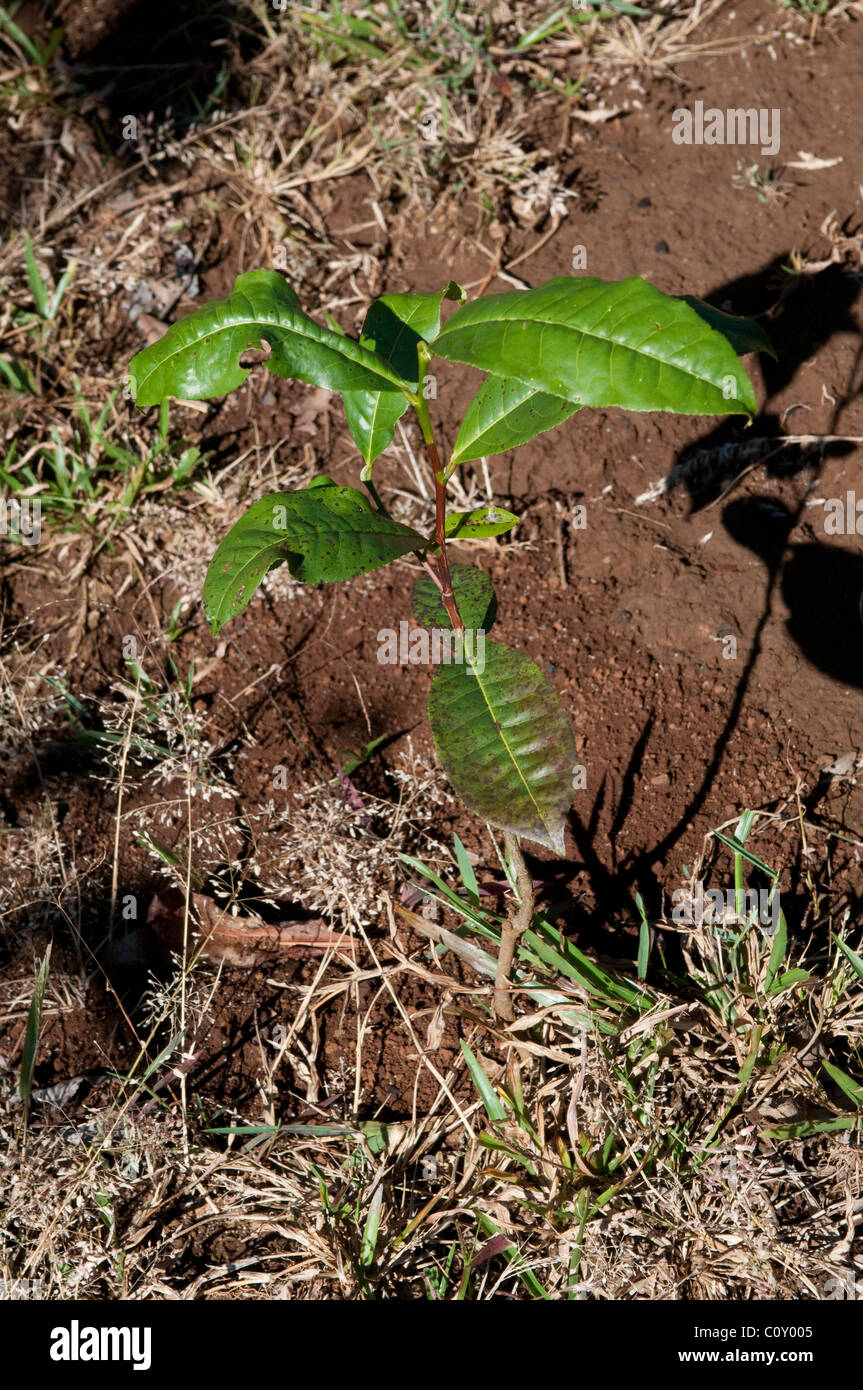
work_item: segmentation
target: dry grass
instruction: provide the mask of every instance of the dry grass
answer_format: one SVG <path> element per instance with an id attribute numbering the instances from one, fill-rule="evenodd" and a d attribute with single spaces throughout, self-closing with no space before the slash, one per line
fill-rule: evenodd
<path id="1" fill-rule="evenodd" d="M 433 893 L 420 919 L 398 903 L 397 847 L 416 848 L 450 884 L 457 882 L 452 859 L 422 828 L 431 790 L 426 770 L 405 765 L 398 802 L 365 801 L 382 835 L 372 843 L 335 787 L 308 788 L 296 817 L 264 808 L 253 829 L 254 858 L 236 866 L 280 899 L 287 891 L 346 927 L 353 950 L 321 961 L 303 983 L 276 966 L 269 981 L 284 994 L 284 1025 L 256 1024 L 255 1092 L 238 1107 L 182 1083 L 207 1053 L 212 1004 L 225 987 L 220 970 L 198 958 L 151 984 L 131 1062 L 89 1076 L 83 1103 L 74 1086 L 41 1092 L 26 1155 L 17 1154 L 14 1073 L 6 1081 L 3 1269 L 6 1277 L 39 1281 L 43 1296 L 61 1298 L 408 1298 L 797 1299 L 834 1297 L 863 1273 L 853 1226 L 863 1204 L 863 1168 L 852 1116 L 836 1134 L 828 1130 L 849 1111 L 822 1065 L 859 1054 L 863 973 L 832 943 L 846 938 L 850 908 L 829 886 L 830 857 L 802 828 L 794 807 L 756 820 L 755 854 L 765 833 L 791 866 L 804 850 L 810 904 L 780 967 L 804 972 L 771 990 L 772 942 L 754 930 L 736 952 L 730 924 L 681 929 L 668 917 L 654 925 L 655 963 L 647 986 L 614 968 L 586 989 L 553 969 L 555 992 L 532 1000 L 534 971 L 522 975 L 519 1018 L 506 1033 L 490 1017 L 491 978 L 484 979 L 473 940 L 440 935 L 460 924 L 466 899 Z M 363 1058 L 380 996 L 394 1000 L 392 1044 L 414 1059 L 415 1083 L 432 1078 L 431 1102 L 396 1124 L 369 1115 Z M 355 1046 L 335 1065 L 322 1053 L 320 1011 L 350 1004 L 357 1009 Z M 45 1021 L 83 1005 L 80 976 L 64 971 L 51 975 Z M 22 1030 L 29 999 L 19 971 L 3 999 L 3 1023 Z M 712 840 L 691 881 L 723 886 L 723 853 Z M 441 1061 L 443 1025 L 455 1016 L 469 1051 Z M 398 1005 L 412 980 L 432 989 L 425 1017 Z M 391 929 L 373 941 L 366 930 L 383 900 Z M 682 931 L 682 967 L 660 964 Z M 444 957 L 429 956 L 422 936 L 448 944 Z M 205 836 L 195 836 L 195 866 L 206 866 Z M 484 909 L 487 930 L 496 931 L 500 918 Z M 65 887 L 51 856 L 58 902 Z"/>
<path id="2" fill-rule="evenodd" d="M 333 1090 L 350 1094 L 355 1077 L 347 1062 L 337 1076 L 326 1073 L 307 1032 L 260 1037 L 259 1097 L 234 1117 L 192 1094 L 185 1138 L 177 1099 L 176 1046 L 155 1069 L 130 1068 L 141 1084 L 99 1081 L 73 1123 L 46 1106 L 11 1188 L 4 1223 L 5 1269 L 16 1277 L 40 1280 L 48 1297 L 490 1298 L 502 1292 L 523 1297 L 641 1299 L 825 1298 L 859 1277 L 863 1263 L 853 1247 L 855 1218 L 863 1207 L 860 1148 L 820 1135 L 784 1140 L 776 1128 L 825 1103 L 825 1091 L 793 1038 L 811 1002 L 820 1014 L 818 1036 L 829 1049 L 842 1034 L 841 1015 L 824 1004 L 840 995 L 859 1019 L 861 981 L 852 987 L 834 958 L 814 991 L 781 994 L 761 1028 L 765 1054 L 738 1109 L 740 1037 L 695 996 L 659 994 L 636 1026 L 617 1034 L 564 1026 L 555 1008 L 530 1030 L 518 1020 L 500 1065 L 500 1034 L 482 1018 L 482 991 L 447 972 L 446 962 L 431 966 L 444 1008 L 461 1012 L 467 1042 L 506 1105 L 506 1119 L 494 1121 L 465 1090 L 467 1060 L 439 1069 L 434 1017 L 420 1040 L 406 1018 L 405 1045 L 422 1049 L 415 1066 L 434 1071 L 439 1089 L 427 1111 L 397 1125 L 357 1119 L 320 1103 Z M 420 953 L 402 954 L 398 932 L 391 951 L 380 943 L 369 967 L 344 971 L 339 988 L 350 992 L 352 975 L 396 992 L 410 972 L 429 973 Z M 200 967 L 188 980 L 187 1037 L 192 1052 L 219 979 Z M 298 1096 L 296 1118 L 278 1125 L 273 1108 L 279 1067 L 309 1080 L 305 1106 Z M 177 1028 L 177 977 L 151 999 L 151 1018 L 167 1038 Z M 332 978 L 295 993 L 297 1013 L 307 1015 L 334 990 Z M 215 1146 L 206 1128 L 258 1125 L 258 1133 L 237 1131 Z M 3 1163 L 15 1163 L 13 1142 Z"/>

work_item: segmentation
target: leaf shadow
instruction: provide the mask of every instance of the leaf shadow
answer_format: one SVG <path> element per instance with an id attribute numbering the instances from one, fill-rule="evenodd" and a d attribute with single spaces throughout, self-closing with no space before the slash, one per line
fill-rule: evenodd
<path id="1" fill-rule="evenodd" d="M 706 301 L 722 311 L 757 319 L 770 337 L 778 357 L 762 356 L 760 361 L 766 399 L 753 424 L 748 428 L 739 416 L 722 419 L 696 442 L 680 451 L 665 480 L 666 492 L 686 490 L 691 516 L 716 502 L 733 488 L 736 479 L 761 464 L 770 478 L 792 477 L 808 467 L 819 469 L 824 458 L 853 452 L 854 445 L 836 441 L 814 448 L 785 440 L 788 411 L 784 418 L 770 405 L 792 382 L 802 366 L 838 334 L 852 334 L 860 340 L 860 327 L 852 311 L 861 293 L 861 280 L 834 264 L 814 274 L 791 275 L 788 269 L 790 253 L 775 257 L 758 271 L 729 281 L 706 296 Z M 838 432 L 839 417 L 861 389 L 856 380 L 863 357 L 861 342 L 845 390 L 834 406 L 830 435 Z M 807 433 L 804 425 L 797 433 Z"/>
<path id="2" fill-rule="evenodd" d="M 693 792 L 672 826 L 651 845 L 617 860 L 614 841 L 627 821 L 646 737 L 643 730 L 631 753 L 611 831 L 611 870 L 600 858 L 593 843 L 598 807 L 605 798 L 604 780 L 588 828 L 573 811 L 569 823 L 597 895 L 598 907 L 589 924 L 596 927 L 611 908 L 632 913 L 631 894 L 639 890 L 650 911 L 658 911 L 662 899 L 656 864 L 664 863 L 711 795 L 745 703 L 777 593 L 789 607 L 786 631 L 805 659 L 836 681 L 863 689 L 863 557 L 847 548 L 811 540 L 789 546 L 789 537 L 802 520 L 808 495 L 827 458 L 847 455 L 856 446 L 834 439 L 813 446 L 786 442 L 785 417 L 770 406 L 792 382 L 801 366 L 838 334 L 852 334 L 859 340 L 845 387 L 833 405 L 827 435 L 839 435 L 842 414 L 862 390 L 863 338 L 852 311 L 861 293 L 861 278 L 834 264 L 814 274 L 788 277 L 789 256 L 779 255 L 758 271 L 722 285 L 705 299 L 726 312 L 760 319 L 774 344 L 778 360 L 765 357 L 761 365 L 767 398 L 753 425 L 750 443 L 739 420 L 722 421 L 693 445 L 680 452 L 666 478 L 666 491 L 686 490 L 690 517 L 724 499 L 750 470 L 762 464 L 769 478 L 790 478 L 806 472 L 793 507 L 753 496 L 728 502 L 720 516 L 729 536 L 759 555 L 765 566 L 765 585 L 760 613 L 752 634 L 749 653 L 737 681 L 731 706 Z"/>

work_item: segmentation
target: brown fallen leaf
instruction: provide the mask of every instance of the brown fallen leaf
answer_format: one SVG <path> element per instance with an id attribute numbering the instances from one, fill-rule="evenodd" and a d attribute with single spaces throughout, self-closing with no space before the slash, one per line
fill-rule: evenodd
<path id="1" fill-rule="evenodd" d="M 162 338 L 168 330 L 169 325 L 163 321 L 151 315 L 142 312 L 137 316 L 136 323 L 139 330 L 146 341 L 147 346 L 151 346 Z"/>
<path id="2" fill-rule="evenodd" d="M 319 432 L 317 422 L 320 416 L 327 416 L 332 399 L 332 394 L 329 390 L 322 388 L 317 388 L 312 391 L 303 393 L 302 401 L 298 408 L 292 412 L 295 432 L 315 435 Z"/>
<path id="3" fill-rule="evenodd" d="M 191 900 L 190 948 L 207 959 L 249 969 L 279 957 L 299 957 L 340 949 L 345 945 L 346 933 L 333 931 L 322 919 L 300 922 L 267 923 L 257 916 L 235 917 L 202 894 L 193 892 Z M 148 923 L 166 951 L 177 953 L 182 952 L 185 895 L 177 888 L 167 888 L 153 896 L 147 914 Z"/>
<path id="4" fill-rule="evenodd" d="M 572 117 L 586 123 L 595 124 L 609 121 L 620 115 L 628 114 L 625 108 L 617 108 L 597 107 L 590 109 L 573 109 L 571 113 Z"/>

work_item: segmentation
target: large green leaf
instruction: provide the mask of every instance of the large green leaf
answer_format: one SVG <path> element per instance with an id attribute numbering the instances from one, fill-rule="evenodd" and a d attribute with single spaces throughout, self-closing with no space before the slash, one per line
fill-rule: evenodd
<path id="1" fill-rule="evenodd" d="M 361 345 L 384 359 L 412 390 L 416 391 L 419 383 L 418 344 L 422 341 L 431 342 L 439 332 L 441 304 L 445 298 L 464 300 L 464 291 L 452 281 L 441 290 L 429 293 L 387 295 L 375 301 L 367 312 L 360 339 Z M 408 407 L 407 399 L 390 391 L 358 390 L 344 393 L 344 406 L 350 432 L 364 459 L 363 480 L 371 477 L 372 465 L 392 440 L 396 424 Z"/>
<path id="2" fill-rule="evenodd" d="M 765 331 L 757 321 L 749 318 L 727 314 L 702 300 L 692 296 L 682 296 L 683 301 L 692 307 L 699 316 L 710 326 L 722 334 L 730 343 L 738 355 L 744 355 L 751 352 L 765 352 L 776 358 L 777 354 Z"/>
<path id="3" fill-rule="evenodd" d="M 448 779 L 468 808 L 496 826 L 519 834 L 563 853 L 565 819 L 573 797 L 572 781 L 577 759 L 573 733 L 559 697 L 539 667 L 521 653 L 489 640 L 481 648 L 465 646 L 465 664 L 438 666 L 430 691 L 429 713 L 436 749 Z"/>
<path id="4" fill-rule="evenodd" d="M 253 504 L 220 544 L 208 568 L 203 593 L 206 612 L 214 634 L 247 605 L 268 570 L 286 561 L 294 577 L 305 582 L 338 581 L 374 570 L 411 551 L 425 549 L 429 542 L 410 528 L 372 510 L 365 495 L 355 490 L 320 481 L 308 489 L 266 496 Z"/>
<path id="5" fill-rule="evenodd" d="M 465 627 L 474 631 L 489 631 L 495 619 L 497 608 L 492 582 L 484 572 L 477 567 L 466 565 L 450 565 L 450 572 L 455 602 Z M 441 599 L 441 592 L 428 573 L 422 573 L 411 591 L 411 603 L 415 616 L 420 623 L 429 628 L 451 628 L 451 622 Z"/>
<path id="6" fill-rule="evenodd" d="M 578 406 L 619 407 L 635 410 L 665 410 L 693 414 L 755 414 L 756 404 L 752 386 L 731 344 L 690 305 L 635 277 L 610 283 L 590 277 L 558 277 L 537 289 L 480 298 L 462 307 L 446 322 L 433 347 L 437 354 L 519 382 Z"/>
<path id="7" fill-rule="evenodd" d="M 261 270 L 237 276 L 233 292 L 226 300 L 210 302 L 170 327 L 165 336 L 136 355 L 129 366 L 129 380 L 136 403 L 141 408 L 160 403 L 169 397 L 203 399 L 225 395 L 245 382 L 249 370 L 238 365 L 241 352 L 260 347 L 261 339 L 269 343 L 272 352 L 265 365 L 277 376 L 297 378 L 312 384 L 339 391 L 367 388 L 402 394 L 403 388 L 397 373 L 384 360 L 350 338 L 318 324 L 302 312 L 297 296 L 277 272 Z"/>
<path id="8" fill-rule="evenodd" d="M 360 339 L 394 368 L 400 377 L 416 390 L 419 378 L 417 347 L 421 341 L 431 343 L 439 334 L 441 306 L 445 299 L 464 302 L 465 291 L 451 280 L 442 290 L 432 292 L 386 295 L 373 302 L 367 313 Z"/>
<path id="9" fill-rule="evenodd" d="M 539 434 L 560 424 L 576 412 L 577 407 L 567 400 L 542 392 L 523 382 L 490 375 L 484 381 L 463 418 L 451 457 L 450 467 L 478 458 L 505 452 L 531 440 Z"/>

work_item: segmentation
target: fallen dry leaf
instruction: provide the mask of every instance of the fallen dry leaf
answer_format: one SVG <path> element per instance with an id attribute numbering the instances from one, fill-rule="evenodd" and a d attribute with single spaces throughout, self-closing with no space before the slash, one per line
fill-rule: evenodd
<path id="1" fill-rule="evenodd" d="M 140 313 L 136 320 L 137 327 L 146 341 L 147 346 L 151 346 L 162 338 L 168 330 L 169 325 L 160 319 L 146 313 Z"/>
<path id="2" fill-rule="evenodd" d="M 190 943 L 192 950 L 209 960 L 222 961 L 229 965 L 250 969 L 280 956 L 294 957 L 340 949 L 346 941 L 345 932 L 332 931 L 322 919 L 300 922 L 267 923 L 257 916 L 235 917 L 203 894 L 193 893 L 191 898 Z M 146 919 L 167 952 L 182 952 L 185 895 L 177 889 L 169 888 L 153 896 Z"/>
<path id="3" fill-rule="evenodd" d="M 843 162 L 843 157 L 839 156 L 834 158 L 820 158 L 806 151 L 799 151 L 799 158 L 795 161 L 788 161 L 785 167 L 810 171 L 833 167 L 839 163 Z"/>

